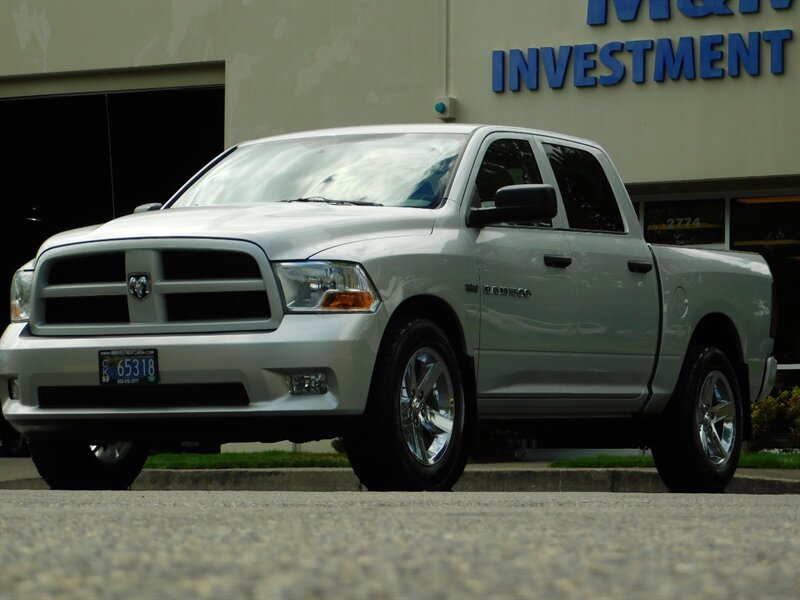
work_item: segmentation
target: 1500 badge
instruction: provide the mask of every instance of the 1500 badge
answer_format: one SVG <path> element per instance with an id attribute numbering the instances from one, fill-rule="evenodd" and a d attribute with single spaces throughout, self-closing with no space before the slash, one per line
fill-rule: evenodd
<path id="1" fill-rule="evenodd" d="M 483 285 L 483 294 L 488 295 L 515 297 L 528 299 L 532 297 L 532 293 L 530 289 L 490 285 Z M 474 293 L 478 293 L 481 287 L 477 284 L 471 283 L 465 283 L 465 291 Z"/>

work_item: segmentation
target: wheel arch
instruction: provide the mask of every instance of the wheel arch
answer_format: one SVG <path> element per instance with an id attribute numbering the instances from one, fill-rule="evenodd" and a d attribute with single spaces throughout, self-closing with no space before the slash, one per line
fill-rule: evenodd
<path id="1" fill-rule="evenodd" d="M 474 357 L 468 353 L 465 332 L 456 312 L 446 301 L 439 297 L 427 294 L 422 294 L 406 298 L 393 312 L 385 329 L 383 339 L 392 331 L 393 327 L 403 320 L 414 317 L 428 319 L 440 327 L 444 332 L 453 345 L 453 349 L 459 358 L 466 398 L 466 405 L 469 412 L 466 417 L 471 420 L 473 425 L 477 425 L 476 379 Z M 473 432 L 476 427 L 467 428 Z"/>
<path id="2" fill-rule="evenodd" d="M 729 359 L 736 375 L 742 401 L 743 419 L 743 438 L 746 440 L 750 438 L 751 429 L 749 373 L 743 357 L 743 350 L 740 336 L 734 323 L 727 315 L 720 313 L 709 313 L 700 320 L 694 329 L 689 344 L 689 348 L 695 345 L 703 345 L 714 346 L 720 349 Z"/>

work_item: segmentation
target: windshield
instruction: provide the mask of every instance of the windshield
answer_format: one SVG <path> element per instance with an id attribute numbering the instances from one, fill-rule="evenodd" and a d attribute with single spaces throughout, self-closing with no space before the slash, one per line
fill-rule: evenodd
<path id="1" fill-rule="evenodd" d="M 432 208 L 440 204 L 450 181 L 456 161 L 467 141 L 468 135 L 445 133 L 402 133 L 386 134 L 329 136 L 263 142 L 240 146 L 205 173 L 171 205 L 177 207 L 302 201 Z"/>

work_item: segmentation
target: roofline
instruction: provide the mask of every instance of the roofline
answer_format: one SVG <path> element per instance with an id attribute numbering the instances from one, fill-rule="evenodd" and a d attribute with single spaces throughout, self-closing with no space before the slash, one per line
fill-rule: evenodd
<path id="1" fill-rule="evenodd" d="M 595 141 L 556 132 L 515 126 L 457 123 L 436 123 L 430 124 L 419 123 L 415 124 L 389 124 L 328 128 L 288 133 L 247 140 L 236 145 L 245 145 L 256 144 L 268 141 L 275 141 L 321 137 L 351 135 L 412 133 L 451 133 L 472 135 L 480 131 L 485 133 L 500 132 L 545 136 L 588 145 L 600 147 Z"/>

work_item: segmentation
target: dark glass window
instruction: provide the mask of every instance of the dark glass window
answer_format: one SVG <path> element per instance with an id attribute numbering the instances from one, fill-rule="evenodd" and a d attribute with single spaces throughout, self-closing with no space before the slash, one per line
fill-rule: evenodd
<path id="1" fill-rule="evenodd" d="M 647 202 L 644 207 L 644 231 L 646 242 L 675 245 L 704 245 L 725 243 L 725 205 L 724 200 L 715 199 L 713 200 Z"/>
<path id="2" fill-rule="evenodd" d="M 502 139 L 494 142 L 490 145 L 485 154 L 477 177 L 476 182 L 481 203 L 493 202 L 497 190 L 505 186 L 527 184 L 542 184 L 542 179 L 529 143 L 523 140 L 513 139 Z"/>
<path id="3" fill-rule="evenodd" d="M 478 198 L 475 203 L 483 207 L 493 206 L 497 189 L 511 185 L 542 184 L 543 180 L 530 145 L 527 141 L 516 139 L 501 139 L 491 143 L 484 156 L 476 180 Z M 549 219 L 533 223 L 515 224 L 515 226 L 528 226 L 551 227 L 553 223 Z"/>
<path id="4" fill-rule="evenodd" d="M 732 202 L 731 221 L 731 248 L 735 250 L 754 251 L 763 255 L 771 269 L 774 279 L 777 310 L 777 329 L 774 354 L 779 363 L 800 364 L 800 196 L 781 197 L 736 199 Z"/>
<path id="5" fill-rule="evenodd" d="M 564 204 L 570 228 L 584 230 L 618 232 L 624 232 L 624 227 L 615 196 L 601 165 L 591 153 L 575 148 L 552 144 L 543 144 L 556 177 Z"/>

